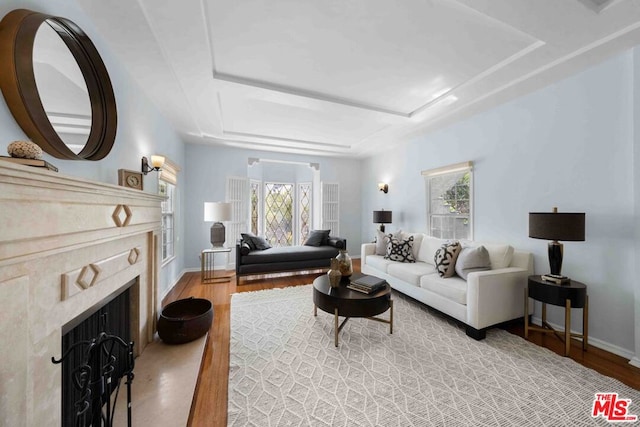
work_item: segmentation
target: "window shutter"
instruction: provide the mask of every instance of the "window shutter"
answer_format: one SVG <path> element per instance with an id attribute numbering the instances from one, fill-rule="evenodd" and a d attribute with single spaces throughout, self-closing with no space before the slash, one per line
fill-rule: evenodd
<path id="1" fill-rule="evenodd" d="M 226 201 L 232 204 L 232 219 L 225 224 L 227 246 L 234 246 L 237 239 L 239 239 L 241 234 L 250 230 L 249 225 L 250 224 L 249 217 L 249 179 L 245 177 L 227 177 Z"/>
<path id="2" fill-rule="evenodd" d="M 328 183 L 322 182 L 321 187 L 322 218 L 321 219 L 322 229 L 330 229 L 332 236 L 340 236 L 339 221 L 339 183 Z"/>

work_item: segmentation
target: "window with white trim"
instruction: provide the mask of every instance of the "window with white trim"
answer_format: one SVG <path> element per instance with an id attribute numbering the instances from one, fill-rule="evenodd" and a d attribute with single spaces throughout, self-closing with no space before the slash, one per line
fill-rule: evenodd
<path id="1" fill-rule="evenodd" d="M 161 243 L 161 251 L 162 263 L 166 263 L 175 257 L 175 208 L 176 206 L 175 199 L 177 184 L 177 174 L 180 169 L 177 165 L 165 158 L 165 163 L 160 171 L 158 185 L 159 194 L 165 196 L 166 198 L 161 205 L 162 218 Z"/>
<path id="2" fill-rule="evenodd" d="M 432 237 L 447 239 L 473 239 L 473 233 L 473 185 L 472 162 L 466 162 L 426 171 L 421 172 L 425 178 L 427 207 L 427 229 Z"/>

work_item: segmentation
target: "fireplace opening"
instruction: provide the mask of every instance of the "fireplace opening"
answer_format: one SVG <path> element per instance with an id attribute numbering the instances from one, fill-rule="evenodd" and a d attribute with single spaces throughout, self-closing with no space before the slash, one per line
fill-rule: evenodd
<path id="1" fill-rule="evenodd" d="M 111 426 L 114 410 L 123 411 L 129 408 L 114 408 L 117 393 L 127 393 L 130 401 L 130 382 L 133 377 L 133 345 L 131 341 L 132 329 L 132 286 L 138 282 L 136 278 L 118 290 L 62 327 L 62 426 Z"/>

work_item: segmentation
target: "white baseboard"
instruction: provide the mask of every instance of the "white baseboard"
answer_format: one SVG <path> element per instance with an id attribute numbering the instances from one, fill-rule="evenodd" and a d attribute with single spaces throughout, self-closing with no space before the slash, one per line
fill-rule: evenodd
<path id="1" fill-rule="evenodd" d="M 200 271 L 199 267 L 196 269 L 183 269 L 180 273 L 177 278 L 172 285 L 168 287 L 168 288 L 160 298 L 159 301 L 163 301 L 165 297 L 169 294 L 182 278 L 186 272 L 191 271 Z"/>
<path id="2" fill-rule="evenodd" d="M 626 359 L 630 360 L 630 364 L 640 367 L 640 359 L 636 358 L 633 352 L 599 339 L 588 336 L 588 342 L 589 346 L 593 346 L 617 355 Z M 563 330 L 564 326 L 556 324 L 550 322 L 546 322 L 557 330 Z M 541 318 L 537 317 L 532 317 L 532 322 L 538 326 L 542 325 L 541 324 Z M 573 333 L 581 334 L 581 331 L 570 330 Z M 632 362 L 635 358 L 636 365 Z"/>
<path id="3" fill-rule="evenodd" d="M 640 358 L 634 356 L 634 357 L 630 359 L 629 364 L 631 364 L 633 366 L 640 368 Z"/>

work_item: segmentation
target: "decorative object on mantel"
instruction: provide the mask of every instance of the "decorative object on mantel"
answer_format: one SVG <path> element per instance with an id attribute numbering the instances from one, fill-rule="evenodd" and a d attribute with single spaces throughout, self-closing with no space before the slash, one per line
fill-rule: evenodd
<path id="1" fill-rule="evenodd" d="M 352 261 L 346 249 L 341 249 L 339 253 L 336 258 L 338 262 L 338 267 L 342 277 L 350 277 L 353 273 Z"/>
<path id="2" fill-rule="evenodd" d="M 165 162 L 165 157 L 158 155 L 151 155 L 151 167 L 149 166 L 149 162 L 147 158 L 143 156 L 141 162 L 141 170 L 144 175 L 146 175 L 150 172 L 155 171 L 160 171 Z"/>
<path id="3" fill-rule="evenodd" d="M 381 191 L 386 194 L 388 193 L 388 191 L 389 187 L 387 183 L 380 182 L 379 184 L 378 182 L 378 187 L 379 191 Z"/>
<path id="4" fill-rule="evenodd" d="M 40 159 L 33 159 L 14 157 L 0 156 L 0 160 L 7 161 L 14 163 L 30 166 L 44 168 L 58 173 L 58 168 L 44 160 Z"/>
<path id="5" fill-rule="evenodd" d="M 550 267 L 550 274 L 544 276 L 554 283 L 561 284 L 567 284 L 570 282 L 568 277 L 561 275 L 562 262 L 563 258 L 563 244 L 558 242 L 558 240 L 567 241 L 585 241 L 585 213 L 559 213 L 556 206 L 552 212 L 537 212 L 529 213 L 529 237 L 538 239 L 551 240 L 548 246 L 548 255 Z"/>
<path id="6" fill-rule="evenodd" d="M 8 154 L 12 157 L 18 158 L 35 159 L 41 159 L 43 152 L 41 148 L 36 144 L 30 141 L 13 141 L 8 145 L 7 150 Z"/>
<path id="7" fill-rule="evenodd" d="M 135 171 L 123 169 L 118 169 L 118 185 L 139 190 L 143 190 L 143 176 L 142 172 Z"/>
<path id="8" fill-rule="evenodd" d="M 384 224 L 392 223 L 392 211 L 386 211 L 383 209 L 379 211 L 373 211 L 373 223 L 377 223 L 380 224 L 380 231 L 384 233 L 385 232 L 385 228 Z"/>
<path id="9" fill-rule="evenodd" d="M 42 167 L 57 172 L 58 168 L 41 159 L 43 152 L 41 148 L 36 144 L 30 141 L 12 141 L 7 147 L 7 151 L 10 157 L 4 156 L 0 156 L 0 159 L 29 166 Z"/>

